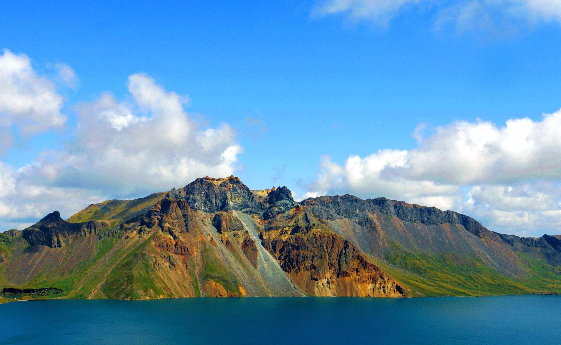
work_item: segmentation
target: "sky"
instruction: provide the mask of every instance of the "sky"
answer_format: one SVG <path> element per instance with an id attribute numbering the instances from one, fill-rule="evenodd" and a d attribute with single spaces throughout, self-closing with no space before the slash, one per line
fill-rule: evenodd
<path id="1" fill-rule="evenodd" d="M 246 1 L 237 3 L 214 1 L 107 2 L 5 1 L 0 6 L 0 231 L 27 227 L 55 209 L 65 218 L 91 204 L 110 199 L 129 199 L 184 186 L 198 177 L 238 175 L 252 190 L 287 185 L 298 200 L 321 195 L 352 194 L 364 198 L 384 197 L 471 215 L 491 230 L 524 236 L 561 233 L 561 60 L 556 50 L 561 42 L 561 0 L 295 0 L 278 2 Z"/>

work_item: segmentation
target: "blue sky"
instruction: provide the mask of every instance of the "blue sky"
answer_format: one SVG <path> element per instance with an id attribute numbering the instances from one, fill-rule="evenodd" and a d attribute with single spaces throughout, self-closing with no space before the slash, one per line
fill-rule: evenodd
<path id="1" fill-rule="evenodd" d="M 199 176 L 234 173 L 255 190 L 286 184 L 299 198 L 323 194 L 351 193 L 363 197 L 386 197 L 463 212 L 480 220 L 492 230 L 529 235 L 558 232 L 561 221 L 561 163 L 557 157 L 561 143 L 557 139 L 561 61 L 554 50 L 561 38 L 561 2 L 555 0 L 443 1 L 328 0 L 324 1 L 250 2 L 88 2 L 72 4 L 52 2 L 5 2 L 0 5 L 1 25 L 0 49 L 5 49 L 0 68 L 0 148 L 4 155 L 0 161 L 0 231 L 25 226 L 56 208 L 66 217 L 89 204 L 109 198 L 129 198 L 184 185 Z M 32 106 L 42 95 L 49 95 L 52 102 Z M 14 94 L 22 95 L 25 107 L 14 106 Z M 9 61 L 23 62 L 21 70 L 9 70 Z"/>

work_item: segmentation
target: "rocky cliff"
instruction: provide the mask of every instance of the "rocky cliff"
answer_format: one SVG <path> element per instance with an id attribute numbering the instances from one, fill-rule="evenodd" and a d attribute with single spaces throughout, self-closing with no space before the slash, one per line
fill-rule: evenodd
<path id="1" fill-rule="evenodd" d="M 546 235 L 540 238 L 524 238 L 492 232 L 470 217 L 456 213 L 381 198 L 364 200 L 349 195 L 322 197 L 296 202 L 288 188 L 281 187 L 253 192 L 236 177 L 225 178 L 200 178 L 184 187 L 134 200 L 113 200 L 89 206 L 66 221 L 55 211 L 25 230 L 0 233 L 0 291 L 48 291 L 57 291 L 57 297 L 139 299 L 206 296 L 346 296 L 395 297 L 449 295 L 481 295 L 511 293 L 561 293 L 561 241 L 559 237 Z"/>

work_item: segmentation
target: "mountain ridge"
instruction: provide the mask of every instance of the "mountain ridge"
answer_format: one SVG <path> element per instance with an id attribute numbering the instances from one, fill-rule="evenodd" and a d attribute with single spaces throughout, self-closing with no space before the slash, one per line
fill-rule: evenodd
<path id="1" fill-rule="evenodd" d="M 110 200 L 89 206 L 64 221 L 56 210 L 25 230 L 0 233 L 0 289 L 52 289 L 59 292 L 49 297 L 141 299 L 206 296 L 347 296 L 402 297 L 459 295 L 472 296 L 512 293 L 561 293 L 561 237 L 547 235 L 537 238 L 500 234 L 486 228 L 473 218 L 459 213 L 382 198 L 362 199 L 351 195 L 323 196 L 296 202 L 287 186 L 252 192 L 237 176 L 223 178 L 200 177 L 184 187 L 132 200 Z"/>

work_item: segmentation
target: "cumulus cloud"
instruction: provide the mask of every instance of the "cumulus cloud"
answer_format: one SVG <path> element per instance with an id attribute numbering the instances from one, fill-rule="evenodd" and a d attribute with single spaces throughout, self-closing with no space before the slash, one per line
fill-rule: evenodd
<path id="1" fill-rule="evenodd" d="M 110 93 L 105 93 L 92 103 L 83 103 L 76 107 L 80 117 L 75 139 L 64 151 L 43 155 L 36 164 L 29 167 L 30 173 L 42 180 L 44 184 L 59 187 L 70 187 L 102 191 L 115 196 L 135 196 L 144 193 L 168 189 L 185 184 L 198 177 L 207 175 L 224 176 L 232 174 L 236 168 L 237 156 L 243 150 L 236 142 L 236 133 L 229 125 L 223 124 L 216 128 L 202 128 L 183 110 L 188 98 L 166 90 L 145 74 L 136 74 L 129 77 L 128 86 L 130 97 L 125 101 L 118 101 Z"/>
<path id="2" fill-rule="evenodd" d="M 0 229 L 5 230 L 11 227 L 23 228 L 54 210 L 59 210 L 65 218 L 90 204 L 113 198 L 124 198 L 144 196 L 150 193 L 183 186 L 198 177 L 207 175 L 221 177 L 231 175 L 237 168 L 237 157 L 244 150 L 236 141 L 236 132 L 226 123 L 214 128 L 205 127 L 190 117 L 185 108 L 189 101 L 188 97 L 167 91 L 146 74 L 133 74 L 128 79 L 129 94 L 122 100 L 117 100 L 112 94 L 105 92 L 94 102 L 78 104 L 75 108 L 78 118 L 78 124 L 72 140 L 59 151 L 44 151 L 29 164 L 17 170 L 0 161 Z M 65 120 L 55 106 L 53 112 L 40 113 L 34 108 L 20 110 L 15 107 L 6 116 L 11 120 L 22 119 L 21 129 L 33 133 L 40 127 L 26 128 L 28 120 L 51 118 L 51 124 Z M 39 84 L 45 86 L 42 92 L 54 92 L 54 85 L 44 78 L 38 77 L 30 70 L 29 58 L 5 52 L 4 57 L 15 61 L 13 70 L 27 70 L 27 80 L 41 80 L 27 88 L 31 87 L 31 93 L 40 91 L 31 86 Z M 0 130 L 0 141 L 4 139 Z M 26 93 L 25 97 L 34 98 Z"/>
<path id="3" fill-rule="evenodd" d="M 394 199 L 403 200 L 414 203 L 433 206 L 443 209 L 455 209 L 463 203 L 459 187 L 451 184 L 440 184 L 430 180 L 418 181 L 396 173 L 394 168 L 406 168 L 408 164 L 408 151 L 386 149 L 362 158 L 353 154 L 348 158 L 343 166 L 333 162 L 329 156 L 324 156 L 320 165 L 320 170 L 317 180 L 310 184 L 304 197 L 314 197 L 320 195 L 350 193 L 362 197 L 373 197 L 382 196 Z"/>
<path id="4" fill-rule="evenodd" d="M 12 126 L 15 126 L 24 138 L 54 128 L 62 128 L 66 121 L 66 117 L 60 112 L 63 105 L 63 98 L 57 92 L 55 84 L 45 77 L 38 75 L 33 68 L 30 59 L 24 54 L 16 55 L 6 49 L 0 57 L 0 153 L 5 154 L 13 141 Z"/>
<path id="5" fill-rule="evenodd" d="M 21 169 L 17 170 L 0 161 L 0 228 L 2 231 L 12 228 L 17 228 L 21 229 L 32 224 L 38 219 L 55 210 L 60 210 L 64 216 L 69 216 L 76 212 L 78 207 L 106 200 L 105 196 L 87 190 L 72 188 L 45 186 L 35 179 L 34 175 L 29 173 L 29 169 Z"/>
<path id="6" fill-rule="evenodd" d="M 430 8 L 436 12 L 435 21 L 437 28 L 451 22 L 460 32 L 471 31 L 484 31 L 507 32 L 518 31 L 521 24 L 528 25 L 533 25 L 540 22 L 561 22 L 561 1 L 557 0 L 475 0 L 453 1 L 418 0 L 328 0 L 318 2 L 312 13 L 317 16 L 342 15 L 354 22 L 363 21 L 368 21 L 384 27 L 396 16 L 403 12 L 413 9 L 423 9 Z"/>
<path id="7" fill-rule="evenodd" d="M 559 182 L 561 178 L 561 111 L 544 116 L 540 122 L 526 118 L 509 120 L 502 128 L 485 121 L 470 122 L 459 121 L 449 125 L 438 127 L 432 135 L 419 141 L 417 148 L 410 150 L 381 150 L 366 157 L 350 155 L 343 166 L 333 162 L 329 156 L 323 157 L 317 179 L 307 187 L 309 196 L 331 193 L 351 193 L 365 197 L 383 196 L 419 204 L 464 212 L 486 220 L 489 226 L 511 231 L 548 229 L 558 233 L 557 227 L 561 222 L 561 186 Z"/>
<path id="8" fill-rule="evenodd" d="M 408 176 L 418 179 L 428 179 L 445 183 L 463 184 L 494 183 L 514 182 L 532 179 L 561 179 L 561 156 L 557 153 L 561 152 L 561 111 L 549 115 L 545 115 L 541 121 L 533 121 L 527 118 L 510 120 L 501 128 L 489 122 L 481 121 L 474 123 L 460 121 L 445 127 L 439 127 L 434 135 L 427 139 L 416 149 L 410 152 L 408 160 L 409 168 L 407 172 Z"/>
<path id="9" fill-rule="evenodd" d="M 494 230 L 510 233 L 514 231 L 522 235 L 541 235 L 542 233 L 559 234 L 561 226 L 561 209 L 559 201 L 561 200 L 561 186 L 558 182 L 550 181 L 533 181 L 517 183 L 512 185 L 480 185 L 474 186 L 469 190 L 463 211 L 469 213 L 478 219 L 491 224 Z"/>

